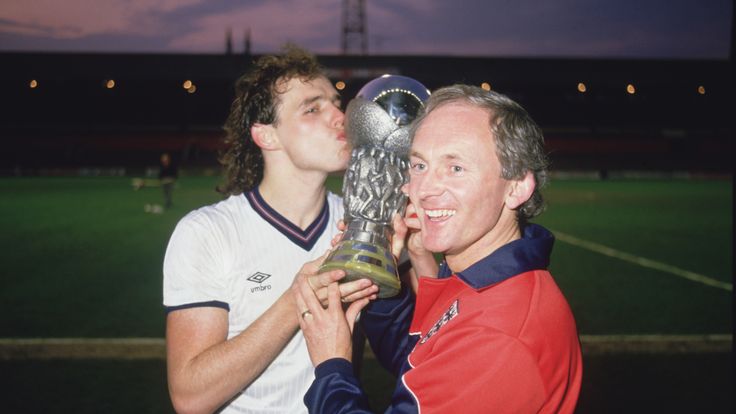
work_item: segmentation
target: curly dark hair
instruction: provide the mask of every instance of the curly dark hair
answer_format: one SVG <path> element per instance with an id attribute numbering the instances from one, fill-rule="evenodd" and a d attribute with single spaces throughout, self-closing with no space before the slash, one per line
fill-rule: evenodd
<path id="1" fill-rule="evenodd" d="M 324 70 L 318 63 L 314 55 L 294 45 L 285 45 L 282 54 L 262 56 L 254 62 L 250 70 L 239 78 L 235 84 L 235 96 L 224 129 L 226 134 L 224 138 L 225 148 L 220 154 L 219 159 L 224 171 L 223 183 L 216 190 L 225 195 L 236 195 L 253 188 L 259 184 L 263 177 L 264 163 L 261 150 L 252 139 L 251 128 L 255 123 L 268 124 L 278 124 L 277 109 L 280 103 L 280 95 L 286 91 L 282 89 L 290 79 L 297 78 L 307 81 L 320 77 L 326 77 Z"/>
<path id="2" fill-rule="evenodd" d="M 523 107 L 503 94 L 492 91 L 487 91 L 475 86 L 457 84 L 434 91 L 426 103 L 423 112 L 415 119 L 410 131 L 412 137 L 428 114 L 445 104 L 457 102 L 467 103 L 488 111 L 490 115 L 490 129 L 496 142 L 496 152 L 502 168 L 502 178 L 509 180 L 521 179 L 529 172 L 533 173 L 536 184 L 532 196 L 517 209 L 519 221 L 523 223 L 543 212 L 545 204 L 540 190 L 545 186 L 548 180 L 548 169 L 549 162 L 545 151 L 542 131 Z"/>

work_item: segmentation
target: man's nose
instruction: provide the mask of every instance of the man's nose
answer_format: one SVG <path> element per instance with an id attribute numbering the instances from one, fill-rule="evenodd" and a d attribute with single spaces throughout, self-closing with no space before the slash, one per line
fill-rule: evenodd
<path id="1" fill-rule="evenodd" d="M 424 198 L 433 196 L 437 196 L 441 194 L 445 191 L 445 178 L 441 171 L 434 169 L 429 169 L 417 182 L 419 198 Z M 412 177 L 413 181 L 416 177 Z"/>
<path id="2" fill-rule="evenodd" d="M 335 106 L 333 106 L 333 112 L 332 117 L 331 124 L 333 127 L 342 129 L 344 126 L 345 115 L 341 109 Z"/>

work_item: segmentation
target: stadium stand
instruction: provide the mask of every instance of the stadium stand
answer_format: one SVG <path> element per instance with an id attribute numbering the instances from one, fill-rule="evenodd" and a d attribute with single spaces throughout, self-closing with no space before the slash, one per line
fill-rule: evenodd
<path id="1" fill-rule="evenodd" d="M 343 95 L 349 98 L 368 80 L 385 73 L 401 74 L 419 79 L 431 89 L 455 82 L 483 85 L 509 95 L 526 107 L 544 130 L 554 170 L 594 170 L 605 176 L 609 170 L 680 171 L 703 173 L 730 173 L 734 143 L 729 98 L 732 88 L 731 61 L 538 59 L 406 56 L 318 56 L 334 82 L 344 81 Z M 214 167 L 223 123 L 231 101 L 233 81 L 248 67 L 255 55 L 119 54 L 78 54 L 2 52 L 3 73 L 0 101 L 0 136 L 5 149 L 0 156 L 0 174 L 37 174 L 42 167 L 60 172 L 91 167 L 136 170 L 154 163 L 162 149 L 176 154 L 185 168 Z"/>

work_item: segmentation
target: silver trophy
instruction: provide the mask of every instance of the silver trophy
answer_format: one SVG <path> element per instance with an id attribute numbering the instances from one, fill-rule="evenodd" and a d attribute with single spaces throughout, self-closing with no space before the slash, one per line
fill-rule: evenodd
<path id="1" fill-rule="evenodd" d="M 345 126 L 346 135 L 353 148 L 350 162 L 344 176 L 343 185 L 346 230 L 341 242 L 335 247 L 320 268 L 320 272 L 343 268 L 346 273 L 345 282 L 367 277 L 379 286 L 378 298 L 392 297 L 400 291 L 400 285 L 396 260 L 391 251 L 392 219 L 395 213 L 403 214 L 407 198 L 400 188 L 409 181 L 408 171 L 410 146 L 409 125 L 419 113 L 430 93 L 424 85 L 411 78 L 394 75 L 386 75 L 368 82 L 347 106 Z"/>

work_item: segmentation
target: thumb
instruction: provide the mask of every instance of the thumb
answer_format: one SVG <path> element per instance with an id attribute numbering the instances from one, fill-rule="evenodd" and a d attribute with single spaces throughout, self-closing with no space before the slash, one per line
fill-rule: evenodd
<path id="1" fill-rule="evenodd" d="M 391 250 L 393 255 L 397 258 L 400 256 L 405 244 L 405 240 L 408 230 L 408 228 L 403 219 L 399 214 L 395 214 L 392 222 L 392 226 L 394 231 L 391 242 Z"/>
<path id="2" fill-rule="evenodd" d="M 354 326 L 360 311 L 371 301 L 367 298 L 363 298 L 350 304 L 345 314 L 351 334 L 354 330 Z"/>
<path id="3" fill-rule="evenodd" d="M 314 260 L 305 263 L 302 268 L 302 273 L 315 274 L 317 273 L 320 267 L 331 251 L 327 250 L 323 255 L 319 257 Z"/>

